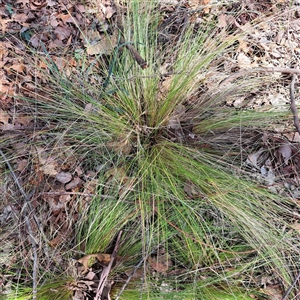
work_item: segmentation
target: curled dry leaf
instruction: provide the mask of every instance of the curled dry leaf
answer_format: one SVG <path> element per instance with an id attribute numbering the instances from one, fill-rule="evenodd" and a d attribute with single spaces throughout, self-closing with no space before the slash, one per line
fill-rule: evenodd
<path id="1" fill-rule="evenodd" d="M 290 157 L 291 159 L 292 153 L 291 145 L 287 143 L 284 144 L 278 148 L 277 153 L 278 154 L 274 156 L 280 156 L 277 158 L 282 158 L 285 164 L 285 165 L 289 165 L 288 164 Z"/>
<path id="2" fill-rule="evenodd" d="M 290 142 L 299 143 L 300 143 L 300 134 L 297 132 L 287 132 L 289 133 L 285 133 L 283 134 L 285 138 L 287 138 Z"/>
<path id="3" fill-rule="evenodd" d="M 68 38 L 71 34 L 71 32 L 68 28 L 60 26 L 58 26 L 54 31 L 54 32 L 59 40 L 63 40 Z"/>
<path id="4" fill-rule="evenodd" d="M 106 6 L 100 3 L 101 4 L 99 4 L 103 13 L 107 19 L 110 19 L 116 12 L 116 11 L 115 7 L 114 7 L 110 5 Z"/>
<path id="5" fill-rule="evenodd" d="M 57 173 L 57 169 L 56 171 L 57 165 L 56 161 L 51 161 L 48 163 L 46 163 L 40 167 L 40 170 L 46 175 L 55 176 Z"/>
<path id="6" fill-rule="evenodd" d="M 81 186 L 83 183 L 83 182 L 79 177 L 75 177 L 73 180 L 66 184 L 65 189 L 68 190 L 72 190 L 76 188 L 77 187 Z"/>
<path id="7" fill-rule="evenodd" d="M 74 288 L 75 292 L 72 298 L 72 300 L 83 300 L 85 297 L 85 293 L 81 290 L 79 290 L 74 287 L 73 290 Z"/>
<path id="8" fill-rule="evenodd" d="M 56 176 L 58 173 L 57 168 L 58 170 L 58 164 L 56 160 L 52 157 L 48 155 L 42 147 L 35 147 L 38 155 L 39 163 L 39 170 L 43 172 L 45 175 Z"/>
<path id="9" fill-rule="evenodd" d="M 265 150 L 262 148 L 261 148 L 257 151 L 249 154 L 247 158 L 246 163 L 253 166 L 258 169 L 260 168 L 259 160 L 264 152 Z"/>

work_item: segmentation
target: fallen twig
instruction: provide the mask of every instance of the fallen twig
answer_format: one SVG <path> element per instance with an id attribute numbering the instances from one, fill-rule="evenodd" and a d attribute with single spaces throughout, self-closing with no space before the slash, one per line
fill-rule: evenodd
<path id="1" fill-rule="evenodd" d="M 290 74 L 300 74 L 300 69 L 290 68 L 270 67 L 272 68 L 259 68 L 255 69 L 258 71 L 265 72 L 276 72 Z"/>
<path id="2" fill-rule="evenodd" d="M 148 257 L 150 254 L 145 257 L 143 257 L 135 267 L 131 274 L 128 277 L 126 281 L 119 292 L 116 298 L 115 299 L 115 300 L 119 300 L 120 297 L 131 280 L 137 270 Z"/>
<path id="3" fill-rule="evenodd" d="M 291 292 L 293 288 L 296 284 L 297 282 L 300 278 L 300 271 L 292 284 L 287 291 L 282 299 L 283 300 L 287 300 L 289 295 Z"/>
<path id="4" fill-rule="evenodd" d="M 294 117 L 294 125 L 297 130 L 297 131 L 300 135 L 300 131 L 299 118 L 297 108 L 295 102 L 295 96 L 294 89 L 296 78 L 296 74 L 293 74 L 292 79 L 290 86 L 290 101 L 291 99 L 290 107 Z"/>
<path id="5" fill-rule="evenodd" d="M 101 300 L 101 298 L 103 291 L 106 282 L 114 261 L 117 255 L 117 253 L 119 246 L 120 240 L 122 233 L 122 231 L 120 231 L 118 235 L 116 243 L 113 251 L 111 257 L 110 261 L 107 267 L 104 267 L 100 277 L 96 295 L 94 299 L 95 300 Z"/>

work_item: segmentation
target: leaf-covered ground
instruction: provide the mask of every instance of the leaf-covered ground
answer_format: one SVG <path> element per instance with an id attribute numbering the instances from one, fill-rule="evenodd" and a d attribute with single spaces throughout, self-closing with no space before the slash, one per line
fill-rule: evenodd
<path id="1" fill-rule="evenodd" d="M 33 238 L 46 239 L 35 243 L 45 245 L 50 249 L 39 249 L 43 254 L 42 268 L 55 272 L 58 267 L 72 268 L 74 273 L 80 274 L 90 268 L 90 272 L 72 286 L 77 299 L 84 299 L 81 289 L 94 288 L 96 272 L 110 263 L 111 256 L 105 253 L 97 254 L 98 265 L 88 261 L 93 257 L 77 252 L 78 265 L 70 267 L 70 260 L 66 261 L 65 254 L 75 246 L 74 232 L 80 212 L 96 193 L 96 174 L 102 164 L 91 166 L 87 158 L 72 152 L 65 139 L 54 139 L 46 132 L 57 125 L 47 122 L 47 116 L 37 120 L 33 109 L 25 99 L 34 97 L 35 101 L 44 96 L 40 87 L 49 92 L 49 75 L 55 70 L 71 77 L 86 75 L 82 79 L 93 85 L 103 81 L 97 57 L 111 54 L 118 42 L 118 14 L 126 14 L 125 5 L 118 10 L 113 0 L 101 0 L 88 2 L 48 0 L 42 1 L 22 0 L 0 1 L 0 95 L 1 99 L 0 108 L 0 187 L 1 191 L 0 212 L 0 240 L 1 288 L 4 294 L 10 291 L 13 283 L 31 284 L 32 276 L 26 269 L 27 261 L 34 260 L 30 228 L 34 231 Z M 180 34 L 186 22 L 204 23 L 213 20 L 220 33 L 240 32 L 247 34 L 240 37 L 236 53 L 228 53 L 221 67 L 216 63 L 211 66 L 210 77 L 202 88 L 213 94 L 216 84 L 222 89 L 231 85 L 240 74 L 250 74 L 254 77 L 265 72 L 266 82 L 262 88 L 254 88 L 245 96 L 228 101 L 224 98 L 224 107 L 234 110 L 270 110 L 287 111 L 291 103 L 290 90 L 293 70 L 297 69 L 299 73 L 300 8 L 290 1 L 257 1 L 253 0 L 233 1 L 173 1 L 161 0 L 159 6 L 163 16 L 159 28 L 161 37 L 170 41 Z M 253 177 L 276 193 L 282 193 L 291 197 L 298 203 L 300 196 L 299 172 L 300 168 L 299 134 L 294 128 L 292 116 L 288 123 L 278 119 L 277 126 L 270 128 L 260 135 L 260 148 L 242 159 L 243 168 L 251 171 Z M 171 269 L 175 257 L 166 258 L 166 249 L 160 249 L 153 257 L 149 257 L 147 264 L 150 273 L 165 277 L 184 273 L 184 268 Z M 276 282 L 267 276 L 252 279 L 273 299 L 281 299 L 283 295 Z M 295 211 L 294 224 L 296 230 L 300 230 L 300 212 Z M 106 184 L 121 175 L 107 171 Z M 168 78 L 161 82 L 162 92 L 168 88 Z M 162 73 L 166 73 L 172 61 L 171 57 L 165 64 Z M 34 212 L 36 219 L 31 219 L 26 225 L 26 216 Z M 133 270 L 127 270 L 119 280 L 125 280 Z M 193 191 L 187 185 L 186 193 L 193 197 Z M 121 183 L 126 187 L 130 185 L 130 178 Z M 15 265 L 22 256 L 22 268 Z M 142 274 L 138 270 L 134 275 L 141 278 Z M 167 291 L 168 285 L 158 287 Z M 297 97 L 297 81 L 294 92 Z M 77 199 L 81 197 L 80 206 Z M 49 68 L 50 61 L 53 69 Z M 92 69 L 85 68 L 91 65 Z"/>

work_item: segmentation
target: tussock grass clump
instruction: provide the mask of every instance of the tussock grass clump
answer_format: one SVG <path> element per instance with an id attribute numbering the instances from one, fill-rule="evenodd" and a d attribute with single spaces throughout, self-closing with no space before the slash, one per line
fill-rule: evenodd
<path id="1" fill-rule="evenodd" d="M 259 131 L 271 114 L 229 111 L 221 108 L 225 97 L 244 92 L 253 86 L 253 82 L 233 85 L 230 90 L 222 89 L 207 93 L 201 90 L 208 76 L 212 62 L 233 50 L 239 36 L 220 31 L 213 26 L 188 23 L 181 31 L 177 39 L 167 43 L 160 40 L 158 31 L 160 19 L 159 13 L 154 14 L 156 1 L 128 1 L 127 13 L 123 17 L 124 39 L 135 46 L 148 65 L 144 70 L 135 62 L 127 51 L 118 49 L 108 57 L 108 68 L 101 83 L 92 85 L 75 76 L 71 78 L 54 71 L 51 78 L 52 84 L 36 104 L 39 117 L 56 124 L 55 130 L 62 133 L 62 138 L 68 141 L 77 155 L 91 167 L 98 168 L 98 183 L 97 194 L 86 210 L 82 211 L 80 227 L 77 238 L 85 253 L 105 252 L 111 249 L 112 241 L 120 230 L 124 230 L 123 240 L 118 255 L 126 257 L 119 271 L 125 266 L 134 266 L 143 258 L 146 272 L 147 259 L 157 253 L 157 248 L 164 248 L 173 262 L 173 269 L 186 270 L 181 274 L 174 272 L 168 284 L 169 292 L 159 292 L 166 297 L 180 292 L 187 299 L 194 299 L 200 295 L 202 299 L 250 299 L 250 291 L 257 285 L 252 277 L 268 271 L 286 288 L 291 282 L 297 267 L 299 249 L 293 232 L 284 230 L 290 226 L 284 219 L 292 214 L 290 202 L 236 175 L 241 163 L 242 143 L 237 143 L 230 138 L 230 130 L 238 128 L 241 133 L 252 125 L 254 133 Z M 147 275 L 143 286 L 139 285 L 124 293 L 124 299 L 130 299 L 130 293 L 154 300 L 159 285 L 152 282 L 151 277 Z M 230 139 L 218 144 L 224 133 Z M 161 74 L 166 68 L 168 74 Z"/>

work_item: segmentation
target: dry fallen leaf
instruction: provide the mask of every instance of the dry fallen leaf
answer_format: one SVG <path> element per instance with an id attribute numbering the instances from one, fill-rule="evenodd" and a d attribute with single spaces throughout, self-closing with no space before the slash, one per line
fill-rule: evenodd
<path id="1" fill-rule="evenodd" d="M 0 129 L 5 130 L 13 129 L 13 125 L 11 124 L 9 124 L 10 115 L 5 111 L 0 109 Z"/>
<path id="2" fill-rule="evenodd" d="M 259 159 L 265 151 L 264 148 L 261 148 L 257 151 L 249 154 L 247 158 L 246 163 L 249 164 L 253 165 L 255 168 L 259 169 L 260 167 L 259 162 L 258 164 Z"/>
<path id="3" fill-rule="evenodd" d="M 109 54 L 113 51 L 117 44 L 117 34 L 110 36 L 104 36 L 100 41 L 90 45 L 87 45 L 86 52 L 87 50 L 87 54 L 91 55 L 104 54 Z"/>
<path id="4" fill-rule="evenodd" d="M 67 172 L 61 172 L 57 174 L 56 173 L 56 178 L 59 182 L 63 183 L 67 183 L 71 181 L 72 180 L 72 176 L 71 173 Z"/>
<path id="5" fill-rule="evenodd" d="M 59 26 L 55 28 L 54 32 L 59 40 L 61 40 L 61 41 L 68 38 L 70 36 L 71 32 L 66 26 Z"/>
<path id="6" fill-rule="evenodd" d="M 248 53 L 249 51 L 248 43 L 243 39 L 239 39 L 238 42 L 239 40 L 239 46 L 237 50 L 238 51 L 243 51 L 244 53 Z"/>
<path id="7" fill-rule="evenodd" d="M 40 147 L 36 147 L 37 153 L 38 153 L 39 163 L 39 168 L 45 175 L 56 176 L 58 173 L 59 166 L 56 160 L 52 157 L 45 153 L 44 149 Z"/>
<path id="8" fill-rule="evenodd" d="M 222 15 L 218 16 L 218 22 L 217 27 L 221 28 L 225 28 L 227 26 L 226 15 L 224 14 L 220 14 Z"/>
<path id="9" fill-rule="evenodd" d="M 75 177 L 73 180 L 66 184 L 65 189 L 68 190 L 72 190 L 76 188 L 77 187 L 81 186 L 83 183 L 83 182 L 79 177 Z"/>
<path id="10" fill-rule="evenodd" d="M 74 22 L 71 15 L 69 14 L 59 13 L 61 14 L 57 14 L 56 17 L 57 19 L 61 19 L 64 23 L 69 22 L 75 23 Z"/>
<path id="11" fill-rule="evenodd" d="M 90 254 L 83 257 L 77 260 L 77 261 L 83 265 L 84 269 L 82 270 L 82 274 L 86 273 L 87 270 L 98 260 L 100 264 L 102 264 L 106 266 L 108 265 L 111 259 L 111 255 L 109 254 L 97 253 L 95 254 Z"/>
<path id="12" fill-rule="evenodd" d="M 292 155 L 292 151 L 291 146 L 287 143 L 283 144 L 285 145 L 280 146 L 276 152 L 275 151 L 275 156 L 279 158 L 280 160 L 281 156 L 284 162 L 286 166 L 287 164 L 288 166 L 289 159 L 290 159 Z"/>
<path id="13" fill-rule="evenodd" d="M 100 5 L 102 11 L 105 16 L 105 18 L 110 19 L 113 15 L 114 13 L 115 15 L 116 11 L 115 7 L 114 7 L 110 5 L 106 6 L 100 3 L 99 5 Z"/>
<path id="14" fill-rule="evenodd" d="M 290 142 L 299 143 L 300 143 L 300 134 L 297 132 L 290 132 L 282 134 L 285 136 L 283 137 L 286 137 Z"/>
<path id="15" fill-rule="evenodd" d="M 251 63 L 251 59 L 242 52 L 241 51 L 238 55 L 237 59 L 239 67 L 242 69 L 248 69 L 252 68 Z"/>
<path id="16" fill-rule="evenodd" d="M 16 71 L 18 73 L 22 73 L 26 68 L 26 66 L 22 63 L 16 63 L 12 65 L 9 67 L 4 69 L 10 69 Z"/>
<path id="17" fill-rule="evenodd" d="M 159 273 L 166 274 L 166 273 L 169 269 L 169 268 L 173 266 L 173 263 L 170 257 L 171 256 L 167 254 L 169 253 L 165 253 L 163 254 L 159 254 L 155 257 L 150 257 L 149 256 L 148 261 L 151 267 L 152 268 L 157 272 Z"/>

